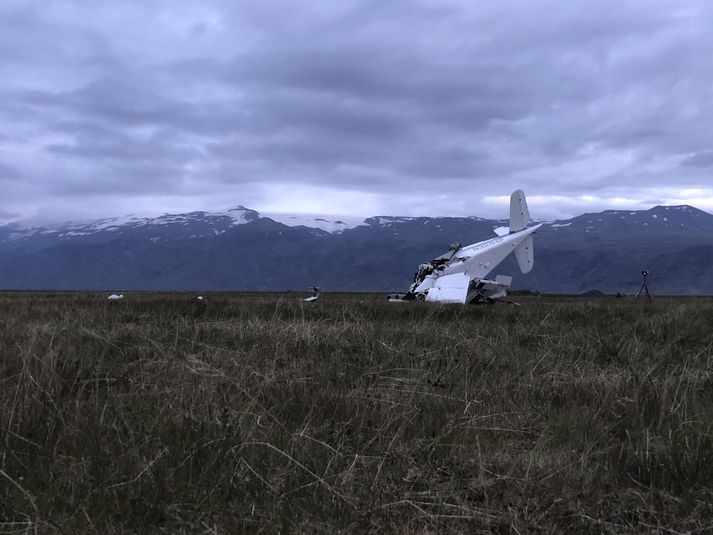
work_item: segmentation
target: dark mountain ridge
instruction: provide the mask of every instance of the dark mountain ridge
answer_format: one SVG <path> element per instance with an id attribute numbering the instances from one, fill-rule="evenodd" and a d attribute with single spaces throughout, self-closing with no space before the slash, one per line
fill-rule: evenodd
<path id="1" fill-rule="evenodd" d="M 419 263 L 442 254 L 451 242 L 471 243 L 492 237 L 494 228 L 507 225 L 507 221 L 470 217 L 371 217 L 356 226 L 322 218 L 285 224 L 241 206 L 222 213 L 195 212 L 150 218 L 128 217 L 29 228 L 16 224 L 0 226 L 0 288 L 10 290 L 48 289 L 193 290 L 224 290 L 269 291 L 302 290 L 315 284 L 331 291 L 405 291 Z M 595 289 L 609 293 L 636 293 L 641 285 L 641 269 L 649 270 L 651 291 L 664 294 L 713 294 L 713 216 L 691 206 L 659 206 L 641 211 L 608 210 L 544 224 L 535 237 L 535 266 L 529 274 L 522 275 L 510 257 L 492 272 L 513 275 L 513 288 L 562 293 L 581 293 Z"/>

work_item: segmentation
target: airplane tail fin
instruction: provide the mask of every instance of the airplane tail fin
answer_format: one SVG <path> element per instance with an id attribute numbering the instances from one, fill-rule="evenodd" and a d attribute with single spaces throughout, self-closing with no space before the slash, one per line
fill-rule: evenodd
<path id="1" fill-rule="evenodd" d="M 518 189 L 514 191 L 511 195 L 510 221 L 509 230 L 512 233 L 522 230 L 527 227 L 530 221 L 530 216 L 524 192 Z"/>
<path id="2" fill-rule="evenodd" d="M 528 273 L 532 268 L 534 264 L 534 258 L 533 237 L 531 233 L 515 248 L 514 252 L 517 262 L 522 273 Z"/>

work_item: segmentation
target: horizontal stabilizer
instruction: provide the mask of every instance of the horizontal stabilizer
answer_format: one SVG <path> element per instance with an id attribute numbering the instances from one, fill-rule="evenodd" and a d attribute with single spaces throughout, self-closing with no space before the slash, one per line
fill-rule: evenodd
<path id="1" fill-rule="evenodd" d="M 533 238 L 530 233 L 515 249 L 514 252 L 520 269 L 522 273 L 527 273 L 532 269 L 534 262 Z"/>
<path id="2" fill-rule="evenodd" d="M 521 190 L 515 190 L 511 195 L 510 223 L 509 228 L 510 233 L 513 233 L 522 230 L 527 227 L 530 221 L 530 216 L 524 192 Z"/>
<path id="3" fill-rule="evenodd" d="M 511 276 L 501 275 L 497 275 L 495 279 L 496 283 L 500 285 L 506 286 L 510 286 L 512 282 L 512 278 Z"/>
<path id="4" fill-rule="evenodd" d="M 450 303 L 465 303 L 469 288 L 470 278 L 466 273 L 455 273 L 439 277 L 434 281 L 434 285 L 429 289 L 426 297 L 426 301 Z"/>

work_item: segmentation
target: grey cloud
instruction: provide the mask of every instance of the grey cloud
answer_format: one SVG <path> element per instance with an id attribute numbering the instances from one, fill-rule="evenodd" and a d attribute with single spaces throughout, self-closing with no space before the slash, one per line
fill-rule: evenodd
<path id="1" fill-rule="evenodd" d="M 10 220 L 17 219 L 21 217 L 21 215 L 17 213 L 9 212 L 0 208 L 0 220 Z"/>
<path id="2" fill-rule="evenodd" d="M 709 31 L 713 7 L 697 1 L 685 6 L 663 0 L 618 2 L 607 0 L 565 4 L 559 1 L 478 3 L 460 2 L 264 2 L 250 6 L 214 1 L 187 10 L 173 10 L 171 3 L 163 0 L 154 5 L 130 1 L 110 12 L 102 2 L 94 13 L 82 13 L 74 2 L 44 10 L 39 2 L 0 11 L 0 20 L 12 30 L 0 38 L 0 72 L 21 74 L 13 84 L 0 83 L 1 151 L 32 185 L 55 195 L 179 195 L 193 187 L 205 193 L 225 187 L 278 180 L 372 192 L 385 196 L 430 196 L 447 186 L 455 191 L 479 192 L 494 185 L 505 190 L 532 184 L 542 195 L 607 191 L 614 195 L 667 183 L 679 165 L 693 171 L 710 165 L 706 144 L 713 135 L 713 106 L 708 83 L 713 67 L 700 52 L 713 46 Z M 36 146 L 40 162 L 31 169 L 29 151 L 17 149 L 23 143 Z M 701 176 L 692 173 L 679 179 L 681 186 L 700 184 Z M 24 35 L 38 36 L 37 42 L 17 48 Z M 48 83 L 42 73 L 57 77 L 57 84 Z"/>
<path id="3" fill-rule="evenodd" d="M 11 166 L 7 165 L 0 161 L 0 181 L 15 181 L 21 178 L 21 173 L 15 168 Z"/>
<path id="4" fill-rule="evenodd" d="M 686 167 L 701 167 L 705 168 L 709 167 L 713 167 L 713 150 L 703 151 L 704 152 L 697 153 L 685 159 L 681 162 L 681 166 Z"/>
<path id="5" fill-rule="evenodd" d="M 108 128 L 100 123 L 80 122 L 64 122 L 53 125 L 55 131 L 59 131 L 72 138 L 71 142 L 49 144 L 45 146 L 46 150 L 59 155 L 101 161 L 110 161 L 131 163 L 148 162 L 172 162 L 177 165 L 189 162 L 201 154 L 197 147 L 184 145 L 184 140 L 173 131 L 166 129 L 152 129 L 149 133 L 133 132 L 116 128 Z"/>

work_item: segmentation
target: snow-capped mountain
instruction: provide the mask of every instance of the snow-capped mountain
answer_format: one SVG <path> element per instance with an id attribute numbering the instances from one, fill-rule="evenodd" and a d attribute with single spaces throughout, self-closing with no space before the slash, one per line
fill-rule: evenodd
<path id="1" fill-rule="evenodd" d="M 182 214 L 166 214 L 156 217 L 145 217 L 134 215 L 107 218 L 91 221 L 65 222 L 56 224 L 39 226 L 28 226 L 17 223 L 6 226 L 13 231 L 0 234 L 0 240 L 19 240 L 38 235 L 51 236 L 59 238 L 71 238 L 91 236 L 103 233 L 114 233 L 132 230 L 155 230 L 161 232 L 166 229 L 191 227 L 204 233 L 220 234 L 226 232 L 229 228 L 259 219 L 259 214 L 253 210 L 240 206 L 218 214 L 214 213 L 199 211 Z"/>
<path id="2" fill-rule="evenodd" d="M 493 237 L 493 232 L 509 222 L 475 217 L 412 217 L 380 216 L 365 218 L 261 213 L 241 206 L 222 212 L 195 212 L 148 217 L 138 215 L 42 226 L 0 225 L 0 289 L 237 290 L 273 290 L 304 289 L 315 284 L 329 290 L 405 290 L 418 264 L 442 254 L 454 240 L 466 244 Z M 650 286 L 662 293 L 713 293 L 713 215 L 689 206 L 658 206 L 649 210 L 633 211 L 608 210 L 544 224 L 535 237 L 535 267 L 528 275 L 521 275 L 512 261 L 506 261 L 498 272 L 513 275 L 515 288 L 574 293 L 595 289 L 611 292 L 637 291 L 642 267 L 651 271 Z"/>
<path id="3" fill-rule="evenodd" d="M 507 220 L 493 220 L 477 217 L 414 217 L 380 216 L 364 218 L 356 216 L 341 217 L 328 215 L 261 213 L 241 205 L 223 212 L 213 212 L 197 211 L 180 214 L 166 214 L 154 217 L 133 215 L 106 218 L 92 221 L 78 221 L 39 226 L 31 226 L 15 223 L 0 227 L 0 241 L 14 241 L 40 235 L 61 238 L 73 238 L 96 235 L 102 233 L 115 233 L 136 230 L 172 235 L 179 231 L 191 230 L 190 238 L 203 238 L 210 235 L 220 235 L 235 227 L 263 219 L 268 219 L 289 227 L 302 227 L 332 234 L 339 234 L 357 227 L 376 227 L 386 229 L 414 224 L 429 225 L 439 228 L 443 222 L 466 221 L 494 224 L 493 229 L 507 225 Z M 588 233 L 592 232 L 660 229 L 709 230 L 713 224 L 713 215 L 690 206 L 657 206 L 648 210 L 633 211 L 608 210 L 598 213 L 587 213 L 570 219 L 543 223 L 553 230 L 564 230 Z"/>
<path id="4" fill-rule="evenodd" d="M 328 233 L 337 234 L 360 225 L 365 225 L 364 218 L 354 217 L 338 217 L 323 215 L 291 214 L 268 213 L 262 214 L 241 205 L 223 212 L 213 212 L 197 211 L 181 214 L 166 214 L 156 217 L 132 215 L 106 218 L 92 221 L 71 221 L 48 225 L 37 226 L 14 223 L 0 228 L 0 240 L 20 240 L 37 235 L 53 236 L 60 238 L 72 238 L 95 235 L 101 233 L 116 233 L 121 231 L 136 230 L 147 232 L 155 231 L 158 237 L 167 234 L 174 234 L 177 229 L 196 231 L 188 236 L 192 238 L 203 238 L 209 235 L 220 235 L 237 226 L 263 219 L 268 219 L 292 227 L 302 227 L 319 230 Z"/>
<path id="5" fill-rule="evenodd" d="M 648 210 L 634 211 L 608 210 L 598 213 L 587 213 L 565 221 L 555 221 L 549 225 L 553 228 L 562 228 L 571 226 L 576 229 L 585 232 L 600 232 L 604 230 L 621 231 L 625 229 L 633 230 L 670 229 L 704 230 L 709 229 L 713 223 L 713 215 L 688 205 L 680 205 L 676 206 L 657 206 Z"/>

